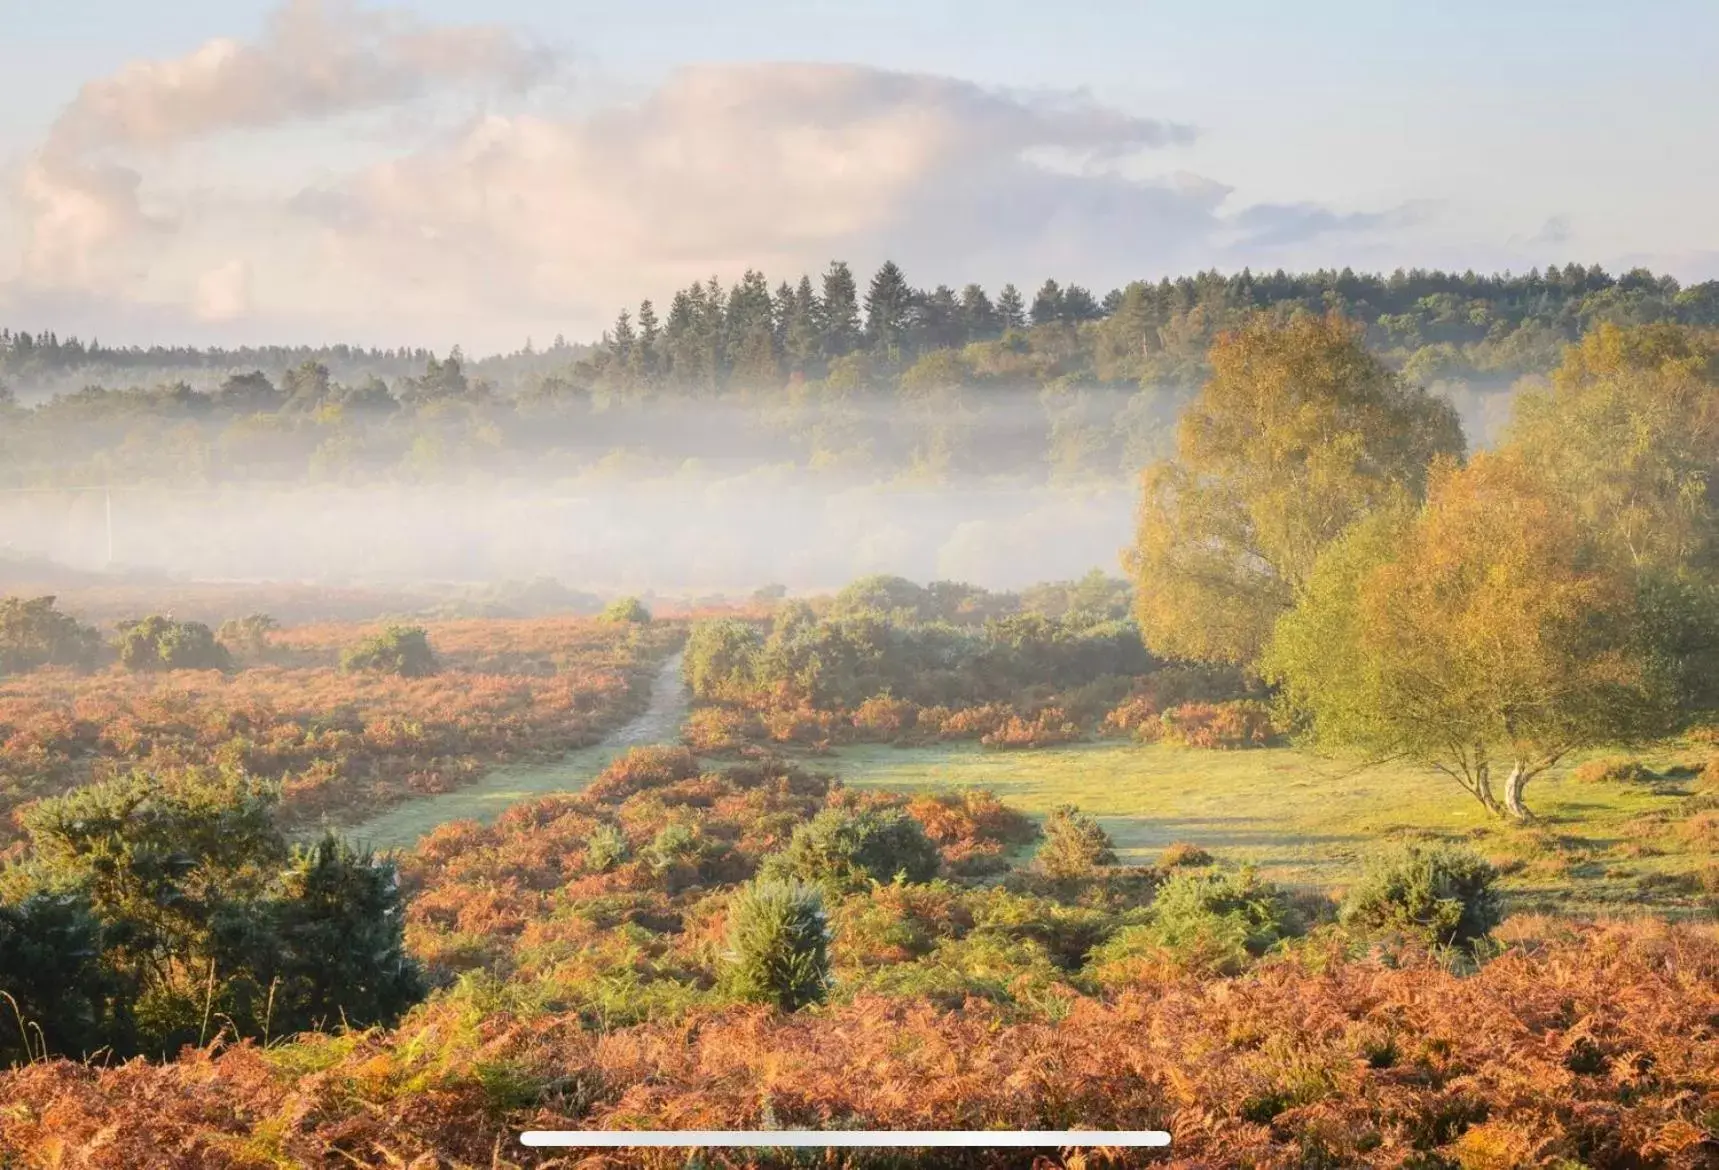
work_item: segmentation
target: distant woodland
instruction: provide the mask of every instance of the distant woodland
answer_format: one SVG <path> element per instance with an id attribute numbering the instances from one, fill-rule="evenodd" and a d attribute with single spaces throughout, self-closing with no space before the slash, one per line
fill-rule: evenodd
<path id="1" fill-rule="evenodd" d="M 771 464 L 864 479 L 990 477 L 1035 481 L 1124 480 L 1170 448 L 1173 420 L 1209 374 L 1205 357 L 1216 335 L 1258 315 L 1339 314 L 1362 326 L 1365 344 L 1394 369 L 1456 405 L 1472 445 L 1485 445 L 1507 412 L 1510 388 L 1553 369 L 1564 346 L 1601 324 L 1719 326 L 1719 281 L 1687 287 L 1642 269 L 1619 275 L 1575 264 L 1516 276 L 1426 271 L 1202 274 L 1102 292 L 1048 279 L 1035 289 L 919 288 L 892 262 L 865 280 L 837 261 L 821 274 L 775 284 L 752 270 L 727 287 L 716 277 L 623 311 L 595 344 L 554 343 L 481 358 L 402 347 L 120 348 L 23 329 L 0 331 L 0 486 L 418 481 L 703 469 L 725 473 Z"/>

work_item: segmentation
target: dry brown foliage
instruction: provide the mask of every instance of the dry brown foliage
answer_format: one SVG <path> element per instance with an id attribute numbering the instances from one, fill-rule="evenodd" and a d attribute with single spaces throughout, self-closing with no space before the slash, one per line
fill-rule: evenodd
<path id="1" fill-rule="evenodd" d="M 114 669 L 90 675 L 48 669 L 0 680 L 0 846 L 16 835 L 15 811 L 27 802 L 136 767 L 160 770 L 226 764 L 281 782 L 283 815 L 292 822 L 359 816 L 406 797 L 454 788 L 495 763 L 554 754 L 591 743 L 644 703 L 653 666 L 680 635 L 666 626 L 636 641 L 627 631 L 585 619 L 432 623 L 429 637 L 445 668 L 441 676 L 418 679 L 340 672 L 332 666 L 340 649 L 370 630 L 370 626 L 309 626 L 278 633 L 283 660 L 301 665 L 272 665 L 225 675 L 210 670 L 138 675 Z"/>
<path id="2" fill-rule="evenodd" d="M 1576 1163 L 1601 1169 L 1712 1166 L 1719 1137 L 1719 940 L 1710 928 L 1640 924 L 1561 928 L 1556 938 L 1526 942 L 1466 978 L 1426 961 L 1400 966 L 1345 959 L 1271 962 L 1236 980 L 1162 973 L 1106 999 L 1077 997 L 1060 1021 L 1022 1020 L 978 1000 L 951 1011 L 916 1000 L 867 997 L 790 1017 L 750 1008 L 716 1009 L 679 1022 L 594 1032 L 564 1014 L 478 1016 L 450 1001 L 422 1008 L 396 1031 L 310 1041 L 265 1053 L 252 1046 L 188 1054 L 175 1064 L 100 1068 L 59 1060 L 0 1074 L 0 1161 L 27 1167 L 474 1166 L 573 1165 L 514 1145 L 518 1128 L 720 1128 L 839 1125 L 896 1128 L 1169 1128 L 1176 1140 L 1168 1162 L 1186 1166 L 1526 1166 Z M 608 1165 L 681 1165 L 635 1154 Z M 975 1165 L 1021 1165 L 1004 1155 Z"/>

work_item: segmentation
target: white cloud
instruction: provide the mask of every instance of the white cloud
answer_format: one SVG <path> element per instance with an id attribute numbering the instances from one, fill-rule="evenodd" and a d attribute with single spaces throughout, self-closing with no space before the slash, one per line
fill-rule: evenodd
<path id="1" fill-rule="evenodd" d="M 251 266 L 244 259 L 236 259 L 204 272 L 197 283 L 193 307 L 198 320 L 206 322 L 226 322 L 244 318 L 251 310 Z"/>
<path id="2" fill-rule="evenodd" d="M 456 140 L 371 169 L 338 185 L 305 192 L 294 205 L 321 226 L 336 264 L 389 273 L 475 311 L 498 304 L 606 314 L 616 304 L 716 271 L 732 276 L 748 266 L 782 274 L 820 268 L 834 255 L 902 250 L 909 268 L 952 268 L 1000 238 L 1024 246 L 1084 188 L 1098 189 L 1117 181 L 1054 173 L 1021 160 L 1022 153 L 1044 145 L 1104 154 L 1186 141 L 1188 129 L 1085 104 L 1027 104 L 958 80 L 842 66 L 752 65 L 684 69 L 641 103 L 580 118 L 494 117 L 478 122 Z M 1173 210 L 1184 198 L 1167 188 L 1140 188 L 1145 198 Z"/>
<path id="3" fill-rule="evenodd" d="M 286 0 L 254 45 L 218 38 L 175 60 L 132 62 L 108 77 L 88 82 L 55 121 L 42 145 L 22 167 L 15 194 L 24 222 L 19 276 L 38 290 L 78 289 L 103 296 L 123 295 L 144 285 L 152 264 L 173 263 L 176 248 L 196 249 L 170 215 L 145 211 L 142 171 L 159 161 L 162 151 L 228 133 L 264 129 L 394 105 L 459 87 L 524 88 L 547 75 L 556 62 L 550 53 L 527 45 L 506 30 L 490 27 L 427 27 L 399 13 L 361 10 L 344 0 Z M 203 288 L 200 280 L 192 285 L 190 307 L 202 318 Z M 180 237 L 171 245 L 161 238 L 170 232 Z"/>
<path id="4" fill-rule="evenodd" d="M 1229 214 L 1230 187 L 1157 161 L 1196 140 L 1194 129 L 1099 104 L 1080 94 L 1012 94 L 952 78 L 847 65 L 745 64 L 683 68 L 639 101 L 575 114 L 546 108 L 474 116 L 456 133 L 375 151 L 356 167 L 315 179 L 326 157 L 305 150 L 301 180 L 262 200 L 213 165 L 186 186 L 187 146 L 297 124 L 335 135 L 339 118 L 367 109 L 408 110 L 473 88 L 520 91 L 549 75 L 554 59 L 501 29 L 433 27 L 333 0 L 290 0 L 254 44 L 218 39 L 175 61 L 137 63 L 87 85 L 55 123 L 20 188 L 28 235 L 20 270 L 29 289 L 86 292 L 95 301 L 174 305 L 188 322 L 292 322 L 299 334 L 486 346 L 517 343 L 526 333 L 591 332 L 618 307 L 715 273 L 731 279 L 750 266 L 781 280 L 846 257 L 862 269 L 893 256 L 916 282 L 1036 282 L 1048 274 L 1102 288 L 1128 279 L 1211 264 L 1257 263 L 1301 242 L 1372 234 L 1408 222 L 1409 210 L 1342 214 L 1314 205 L 1260 206 Z M 252 311 L 252 294 L 283 317 L 264 320 Z"/>
<path id="5" fill-rule="evenodd" d="M 31 159 L 23 168 L 16 196 L 27 220 L 21 271 L 30 282 L 52 288 L 91 288 L 105 286 L 122 270 L 128 257 L 127 245 L 165 226 L 142 212 L 137 195 L 142 176 L 125 166 L 43 154 Z"/>
<path id="6" fill-rule="evenodd" d="M 107 147 L 167 147 L 216 133 L 325 117 L 407 101 L 448 85 L 471 84 L 524 88 L 543 78 L 554 66 L 554 57 L 497 27 L 427 27 L 397 12 L 364 11 L 345 0 L 286 0 L 254 45 L 216 38 L 178 60 L 132 62 L 113 75 L 87 83 L 51 128 L 48 150 L 76 153 Z"/>

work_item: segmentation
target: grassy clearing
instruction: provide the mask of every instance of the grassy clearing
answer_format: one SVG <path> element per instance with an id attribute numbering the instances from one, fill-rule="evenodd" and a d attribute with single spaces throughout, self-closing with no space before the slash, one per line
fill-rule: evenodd
<path id="1" fill-rule="evenodd" d="M 1506 883 L 1514 909 L 1582 913 L 1690 913 L 1701 905 L 1693 875 L 1711 856 L 1701 854 L 1677 832 L 1692 781 L 1686 776 L 1645 784 L 1586 783 L 1571 779 L 1572 765 L 1531 783 L 1528 800 L 1540 820 L 1528 828 L 1499 824 L 1447 777 L 1398 765 L 1365 770 L 1286 748 L 1210 753 L 1158 745 L 1091 743 L 1010 753 L 963 744 L 910 748 L 865 745 L 842 748 L 817 763 L 838 772 L 850 785 L 910 789 L 943 786 L 986 786 L 1015 807 L 1039 815 L 1066 801 L 1094 814 L 1115 839 L 1123 862 L 1148 862 L 1173 841 L 1192 841 L 1227 860 L 1254 863 L 1272 878 L 1300 885 L 1339 888 L 1354 877 L 1363 858 L 1389 840 L 1428 836 L 1464 841 L 1513 870 Z M 1673 748 L 1641 757 L 1655 771 L 1699 765 L 1703 753 Z"/>

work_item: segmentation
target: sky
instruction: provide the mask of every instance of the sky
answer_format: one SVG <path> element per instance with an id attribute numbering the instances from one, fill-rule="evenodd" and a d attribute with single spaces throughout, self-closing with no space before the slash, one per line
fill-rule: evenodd
<path id="1" fill-rule="evenodd" d="M 1097 290 L 1206 268 L 1435 267 L 1515 271 L 1574 260 L 1619 270 L 1642 264 L 1691 282 L 1719 277 L 1719 105 L 1710 65 L 1719 55 L 1719 6 L 1709 0 L 1353 2 L 1178 4 L 1100 0 L 1068 5 L 940 0 L 667 2 L 194 0 L 147 6 L 120 0 L 0 1 L 0 321 L 121 343 L 345 342 L 490 351 L 597 334 L 619 309 L 714 274 L 729 283 L 754 266 L 776 283 L 845 258 L 863 275 L 892 257 L 916 284 L 1077 282 Z"/>

